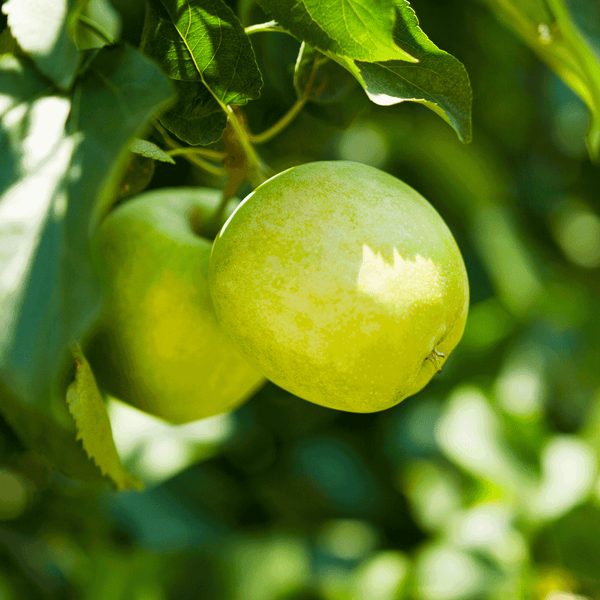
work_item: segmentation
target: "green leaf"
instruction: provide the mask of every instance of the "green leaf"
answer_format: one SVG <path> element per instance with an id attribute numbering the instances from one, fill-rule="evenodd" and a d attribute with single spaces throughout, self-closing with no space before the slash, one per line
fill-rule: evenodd
<path id="1" fill-rule="evenodd" d="M 121 156 L 127 157 L 129 141 L 170 94 L 169 82 L 153 63 L 131 48 L 116 46 L 100 51 L 84 75 L 77 82 L 72 96 L 56 95 L 28 64 L 8 55 L 0 59 L 0 188 L 0 409 L 25 444 L 40 453 L 57 471 L 91 481 L 101 476 L 76 441 L 73 421 L 66 408 L 65 393 L 73 363 L 69 348 L 86 336 L 100 311 L 100 292 L 89 256 L 89 238 L 98 220 L 107 210 L 123 172 Z"/>
<path id="2" fill-rule="evenodd" d="M 217 140 L 222 134 L 226 121 L 223 109 L 225 105 L 234 104 L 240 105 L 259 97 L 262 81 L 251 44 L 241 25 L 229 7 L 220 0 L 149 0 L 142 41 L 142 49 L 145 54 L 159 63 L 168 76 L 177 81 L 178 101 L 161 118 L 161 122 L 180 138 L 192 144 L 207 144 Z"/>
<path id="3" fill-rule="evenodd" d="M 259 0 L 259 4 L 295 36 L 314 47 L 346 68 L 359 82 L 374 103 L 387 106 L 406 101 L 422 103 L 439 115 L 453 127 L 462 141 L 467 142 L 471 140 L 471 112 L 472 94 L 468 75 L 462 63 L 433 44 L 420 28 L 416 15 L 406 0 L 389 0 L 371 5 L 360 5 L 354 0 L 306 0 L 302 2 L 271 0 Z"/>
<path id="4" fill-rule="evenodd" d="M 147 140 L 136 138 L 131 143 L 129 147 L 130 151 L 144 157 L 168 163 L 175 164 L 175 160 L 168 154 L 155 144 Z"/>
<path id="5" fill-rule="evenodd" d="M 36 450 L 59 470 L 65 473 L 76 472 L 82 479 L 95 480 L 101 476 L 86 458 L 76 439 L 65 409 L 60 403 L 60 376 L 66 372 L 65 356 L 56 354 L 68 327 L 61 309 L 63 269 L 66 254 L 64 230 L 64 213 L 68 182 L 68 169 L 79 140 L 65 136 L 63 130 L 70 108 L 69 98 L 49 95 L 50 91 L 35 71 L 13 57 L 5 56 L 0 61 L 0 103 L 2 122 L 0 133 L 0 150 L 4 159 L 0 164 L 1 195 L 0 200 L 0 307 L 0 407 L 6 419 L 26 444 Z M 92 310 L 98 306 L 98 294 L 92 294 Z"/>
<path id="6" fill-rule="evenodd" d="M 105 403 L 96 383 L 92 370 L 80 348 L 77 344 L 71 349 L 76 368 L 75 380 L 67 387 L 66 398 L 69 410 L 75 421 L 78 433 L 76 438 L 81 440 L 86 453 L 94 462 L 103 474 L 111 479 L 116 485 L 119 490 L 131 488 L 143 489 L 143 484 L 124 469 L 117 452 Z"/>
<path id="7" fill-rule="evenodd" d="M 334 61 L 309 45 L 303 42 L 296 64 L 294 74 L 294 85 L 299 98 L 306 98 L 312 102 L 325 103 L 337 102 L 341 99 L 356 86 L 356 80 L 349 72 Z"/>
<path id="8" fill-rule="evenodd" d="M 97 198 L 99 189 L 102 196 L 97 200 L 91 228 L 109 211 L 126 168 L 130 143 L 134 135 L 142 130 L 153 114 L 160 114 L 173 100 L 173 86 L 156 65 L 137 50 L 127 45 L 117 45 L 103 48 L 95 56 L 90 66 L 79 79 L 74 91 L 74 104 L 69 123 L 71 130 L 80 130 L 86 132 L 86 144 L 82 147 L 80 157 L 82 169 L 87 167 L 86 176 L 79 183 L 81 187 L 79 192 L 87 197 Z M 118 169 L 113 163 L 118 156 Z"/>
<path id="9" fill-rule="evenodd" d="M 399 15 L 398 8 L 408 6 L 407 0 L 380 0 L 376 3 L 368 3 L 357 0 L 258 0 L 259 5 L 282 26 L 288 30 L 296 37 L 323 52 L 347 57 L 352 60 L 359 60 L 371 62 L 392 60 L 396 59 L 414 62 L 415 58 L 405 49 L 397 46 L 394 35 Z"/>
<path id="10" fill-rule="evenodd" d="M 74 14 L 74 36 L 80 50 L 99 48 L 119 40 L 122 28 L 121 17 L 108 0 L 86 0 L 79 3 L 78 9 Z"/>
<path id="11" fill-rule="evenodd" d="M 590 157 L 600 163 L 600 4 L 595 0 L 529 0 L 482 0 L 538 54 L 586 104 L 590 113 L 590 123 L 586 141 Z"/>
<path id="12" fill-rule="evenodd" d="M 396 43 L 417 58 L 419 62 L 411 63 L 400 60 L 381 62 L 350 61 L 345 57 L 337 60 L 354 73 L 369 97 L 374 103 L 385 106 L 391 105 L 404 101 L 411 101 L 423 104 L 435 112 L 450 124 L 463 142 L 469 142 L 471 138 L 471 114 L 472 94 L 467 71 L 460 61 L 435 46 L 419 27 L 417 17 L 410 7 L 402 6 L 398 9 L 400 17 L 393 35 Z"/>
<path id="13" fill-rule="evenodd" d="M 74 0 L 55 2 L 48 2 L 44 0 L 10 0 L 3 5 L 2 10 L 7 16 L 10 29 L 12 34 L 23 51 L 29 54 L 38 68 L 60 88 L 66 90 L 71 86 L 75 77 L 79 62 L 79 52 L 68 31 L 68 22 Z"/>

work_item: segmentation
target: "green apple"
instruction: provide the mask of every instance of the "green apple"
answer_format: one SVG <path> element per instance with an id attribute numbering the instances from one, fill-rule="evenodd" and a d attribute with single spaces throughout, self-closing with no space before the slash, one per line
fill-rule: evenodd
<path id="1" fill-rule="evenodd" d="M 198 233 L 209 224 L 220 202 L 221 191 L 199 188 L 175 188 L 148 192 L 119 206 L 103 220 L 92 241 L 93 256 L 104 294 L 105 308 L 98 328 L 86 352 L 101 387 L 123 401 L 174 423 L 182 423 L 218 414 L 235 408 L 245 400 L 264 382 L 264 378 L 242 358 L 218 324 L 207 286 L 208 265 L 212 242 Z"/>
<path id="2" fill-rule="evenodd" d="M 392 406 L 423 388 L 443 363 L 462 337 L 468 310 L 468 281 L 464 263 L 452 234 L 436 210 L 410 186 L 376 168 L 353 162 L 314 162 L 286 170 L 262 184 L 239 205 L 214 241 L 209 270 L 209 286 L 219 321 L 246 358 L 270 380 L 301 398 L 329 407 L 354 412 L 375 412 Z"/>

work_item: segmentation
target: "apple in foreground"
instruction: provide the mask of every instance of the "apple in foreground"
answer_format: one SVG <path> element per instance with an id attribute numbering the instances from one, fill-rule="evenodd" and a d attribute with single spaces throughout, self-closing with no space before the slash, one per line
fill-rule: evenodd
<path id="1" fill-rule="evenodd" d="M 92 241 L 93 257 L 104 294 L 105 305 L 100 324 L 86 351 L 100 387 L 125 402 L 174 423 L 183 423 L 221 413 L 236 408 L 264 382 L 264 378 L 242 358 L 218 324 L 207 286 L 208 265 L 212 241 L 200 235 L 203 225 L 210 223 L 220 202 L 221 191 L 202 188 L 173 188 L 147 192 L 119 206 L 104 219 Z"/>
<path id="2" fill-rule="evenodd" d="M 462 337 L 468 310 L 468 281 L 464 262 L 450 230 L 435 209 L 410 186 L 378 169 L 351 161 L 307 163 L 280 173 L 259 186 L 237 208 L 214 241 L 209 270 L 209 286 L 219 321 L 246 358 L 270 380 L 301 398 L 328 407 L 353 412 L 373 412 L 386 409 L 424 388 Z"/>

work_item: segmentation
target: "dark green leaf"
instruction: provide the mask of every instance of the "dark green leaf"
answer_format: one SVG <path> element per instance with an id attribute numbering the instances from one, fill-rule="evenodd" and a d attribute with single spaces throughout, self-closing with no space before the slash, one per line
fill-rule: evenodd
<path id="1" fill-rule="evenodd" d="M 156 65 L 134 49 L 125 45 L 116 45 L 103 49 L 97 54 L 88 70 L 81 76 L 74 94 L 74 106 L 69 122 L 72 131 L 80 130 L 86 132 L 86 143 L 78 155 L 82 164 L 87 167 L 85 181 L 80 181 L 78 193 L 87 194 L 88 189 L 94 190 L 91 196 L 96 198 L 100 189 L 103 193 L 97 203 L 93 220 L 94 225 L 108 211 L 125 169 L 131 137 L 143 127 L 151 115 L 169 106 L 173 91 L 172 85 Z M 116 157 L 120 157 L 119 169 L 112 163 Z"/>
<path id="2" fill-rule="evenodd" d="M 87 0 L 84 2 L 79 1 L 79 10 L 75 11 L 76 23 L 74 36 L 80 50 L 99 48 L 109 44 L 114 43 L 119 40 L 122 27 L 120 15 L 111 4 L 108 0 Z"/>
<path id="3" fill-rule="evenodd" d="M 192 145 L 206 145 L 216 141 L 221 137 L 227 121 L 227 116 L 214 99 L 206 87 L 202 83 L 172 80 L 177 93 L 177 101 L 159 117 L 161 123 L 168 129 L 182 140 Z"/>
<path id="4" fill-rule="evenodd" d="M 351 91 L 344 95 L 343 99 L 338 101 L 322 103 L 323 102 L 309 102 L 304 109 L 308 114 L 340 129 L 345 129 L 349 127 L 361 112 L 369 108 L 370 104 L 369 100 L 360 86 L 356 85 Z"/>
<path id="5" fill-rule="evenodd" d="M 23 51 L 30 55 L 39 69 L 62 89 L 69 89 L 75 77 L 79 62 L 79 52 L 68 31 L 68 22 L 74 1 L 49 3 L 41 0 L 10 0 L 3 5 L 2 10 L 7 16 L 12 35 L 16 40 Z"/>
<path id="6" fill-rule="evenodd" d="M 145 54 L 158 62 L 170 78 L 177 80 L 178 100 L 161 119 L 164 125 L 187 142 L 193 144 L 206 144 L 218 139 L 222 133 L 225 123 L 223 107 L 230 104 L 244 104 L 248 101 L 259 97 L 262 81 L 250 42 L 241 25 L 229 7 L 219 0 L 149 0 L 141 48 Z"/>

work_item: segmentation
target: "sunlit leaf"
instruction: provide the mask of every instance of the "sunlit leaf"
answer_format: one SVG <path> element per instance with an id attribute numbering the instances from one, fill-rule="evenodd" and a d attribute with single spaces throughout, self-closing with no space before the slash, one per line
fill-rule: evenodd
<path id="1" fill-rule="evenodd" d="M 394 60 L 416 61 L 410 52 L 395 43 L 395 28 L 400 24 L 402 11 L 409 6 L 407 0 L 381 0 L 376 3 L 366 3 L 355 0 L 258 0 L 259 5 L 282 26 L 288 30 L 297 38 L 324 52 L 347 57 L 352 60 L 359 60 L 371 62 Z"/>
<path id="2" fill-rule="evenodd" d="M 108 476 L 120 490 L 130 488 L 141 488 L 142 484 L 124 469 L 119 457 L 112 434 L 111 427 L 106 405 L 98 388 L 91 368 L 79 346 L 73 346 L 72 353 L 75 364 L 75 377 L 72 383 L 67 387 L 66 398 L 69 410 L 75 421 L 77 428 L 77 439 L 81 440 L 83 447 L 88 455 L 100 469 L 103 475 Z"/>
<path id="3" fill-rule="evenodd" d="M 305 0 L 304 2 L 261 0 L 260 5 L 296 37 L 316 48 L 346 68 L 359 82 L 374 103 L 387 106 L 406 101 L 422 103 L 446 120 L 456 131 L 462 141 L 467 142 L 471 140 L 471 88 L 466 70 L 461 62 L 432 43 L 421 29 L 416 15 L 406 0 L 393 0 L 366 6 L 352 0 L 330 0 L 323 2 Z M 332 19 L 330 15 L 342 12 L 344 19 Z"/>
<path id="4" fill-rule="evenodd" d="M 68 31 L 69 14 L 74 4 L 74 0 L 10 0 L 3 5 L 2 10 L 7 16 L 11 32 L 21 48 L 32 57 L 37 67 L 62 89 L 68 89 L 75 77 L 79 62 L 79 52 Z"/>
<path id="5" fill-rule="evenodd" d="M 469 142 L 471 138 L 471 112 L 472 94 L 468 75 L 462 63 L 451 55 L 437 48 L 420 29 L 416 16 L 410 7 L 402 8 L 402 21 L 398 23 L 394 31 L 394 38 L 397 45 L 408 50 L 419 62 L 408 62 L 401 60 L 393 60 L 382 62 L 350 61 L 345 57 L 338 59 L 340 63 L 353 72 L 371 100 L 377 104 L 387 106 L 404 101 L 411 101 L 423 104 L 438 114 L 453 127 L 463 142 Z"/>

